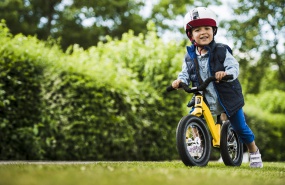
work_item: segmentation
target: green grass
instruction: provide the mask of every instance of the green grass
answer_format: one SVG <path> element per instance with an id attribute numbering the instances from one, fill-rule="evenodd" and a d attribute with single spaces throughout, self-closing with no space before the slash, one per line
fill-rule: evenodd
<path id="1" fill-rule="evenodd" d="M 193 185 L 197 184 L 202 185 L 228 184 L 232 185 L 236 184 L 249 185 L 285 185 L 285 163 L 269 162 L 264 162 L 264 168 L 260 169 L 252 169 L 248 167 L 248 163 L 244 163 L 239 167 L 226 167 L 223 163 L 213 162 L 209 162 L 208 167 L 186 167 L 181 161 L 172 161 L 170 162 L 109 162 L 79 163 L 42 163 L 38 162 L 36 163 L 20 162 L 8 164 L 0 164 L 0 185 L 54 185 L 58 184 L 63 185 L 83 185 L 87 184 L 94 185 L 166 185 Z"/>

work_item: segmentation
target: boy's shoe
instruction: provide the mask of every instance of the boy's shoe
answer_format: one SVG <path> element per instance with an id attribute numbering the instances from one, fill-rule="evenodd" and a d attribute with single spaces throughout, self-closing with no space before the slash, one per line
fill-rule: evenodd
<path id="1" fill-rule="evenodd" d="M 262 168 L 263 166 L 261 155 L 259 151 L 259 148 L 257 151 L 253 153 L 249 153 L 250 155 L 250 167 L 253 168 Z"/>

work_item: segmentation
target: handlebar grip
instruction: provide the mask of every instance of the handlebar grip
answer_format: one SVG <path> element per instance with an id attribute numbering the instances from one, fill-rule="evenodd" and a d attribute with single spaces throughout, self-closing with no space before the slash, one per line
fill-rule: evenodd
<path id="1" fill-rule="evenodd" d="M 171 86 L 173 85 L 169 86 L 166 88 L 167 93 L 168 92 L 172 92 L 170 91 L 177 90 Z"/>
<path id="2" fill-rule="evenodd" d="M 232 80 L 233 79 L 233 75 L 231 74 L 229 75 L 227 75 L 222 78 L 223 81 Z"/>

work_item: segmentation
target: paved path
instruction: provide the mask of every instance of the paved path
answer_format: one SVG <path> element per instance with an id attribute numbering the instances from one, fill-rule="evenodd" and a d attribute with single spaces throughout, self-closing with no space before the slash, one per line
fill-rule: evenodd
<path id="1" fill-rule="evenodd" d="M 98 161 L 0 161 L 0 165 L 7 164 L 89 164 L 98 163 Z"/>

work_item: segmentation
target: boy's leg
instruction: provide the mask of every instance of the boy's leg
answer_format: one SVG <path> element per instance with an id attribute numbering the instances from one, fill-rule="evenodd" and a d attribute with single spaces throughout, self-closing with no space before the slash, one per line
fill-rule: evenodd
<path id="1" fill-rule="evenodd" d="M 250 155 L 250 167 L 261 168 L 263 167 L 261 156 L 261 155 L 255 143 L 254 139 L 255 137 L 253 133 L 246 123 L 245 117 L 242 109 L 240 109 L 237 113 L 229 118 L 230 121 L 233 128 L 237 133 L 242 142 L 245 143 L 249 151 Z"/>
<path id="2" fill-rule="evenodd" d="M 253 133 L 249 127 L 248 126 L 246 122 L 244 114 L 242 109 L 240 109 L 237 113 L 228 118 L 229 119 L 234 130 L 235 130 L 242 141 L 243 143 L 250 144 L 253 142 L 255 137 Z"/>

